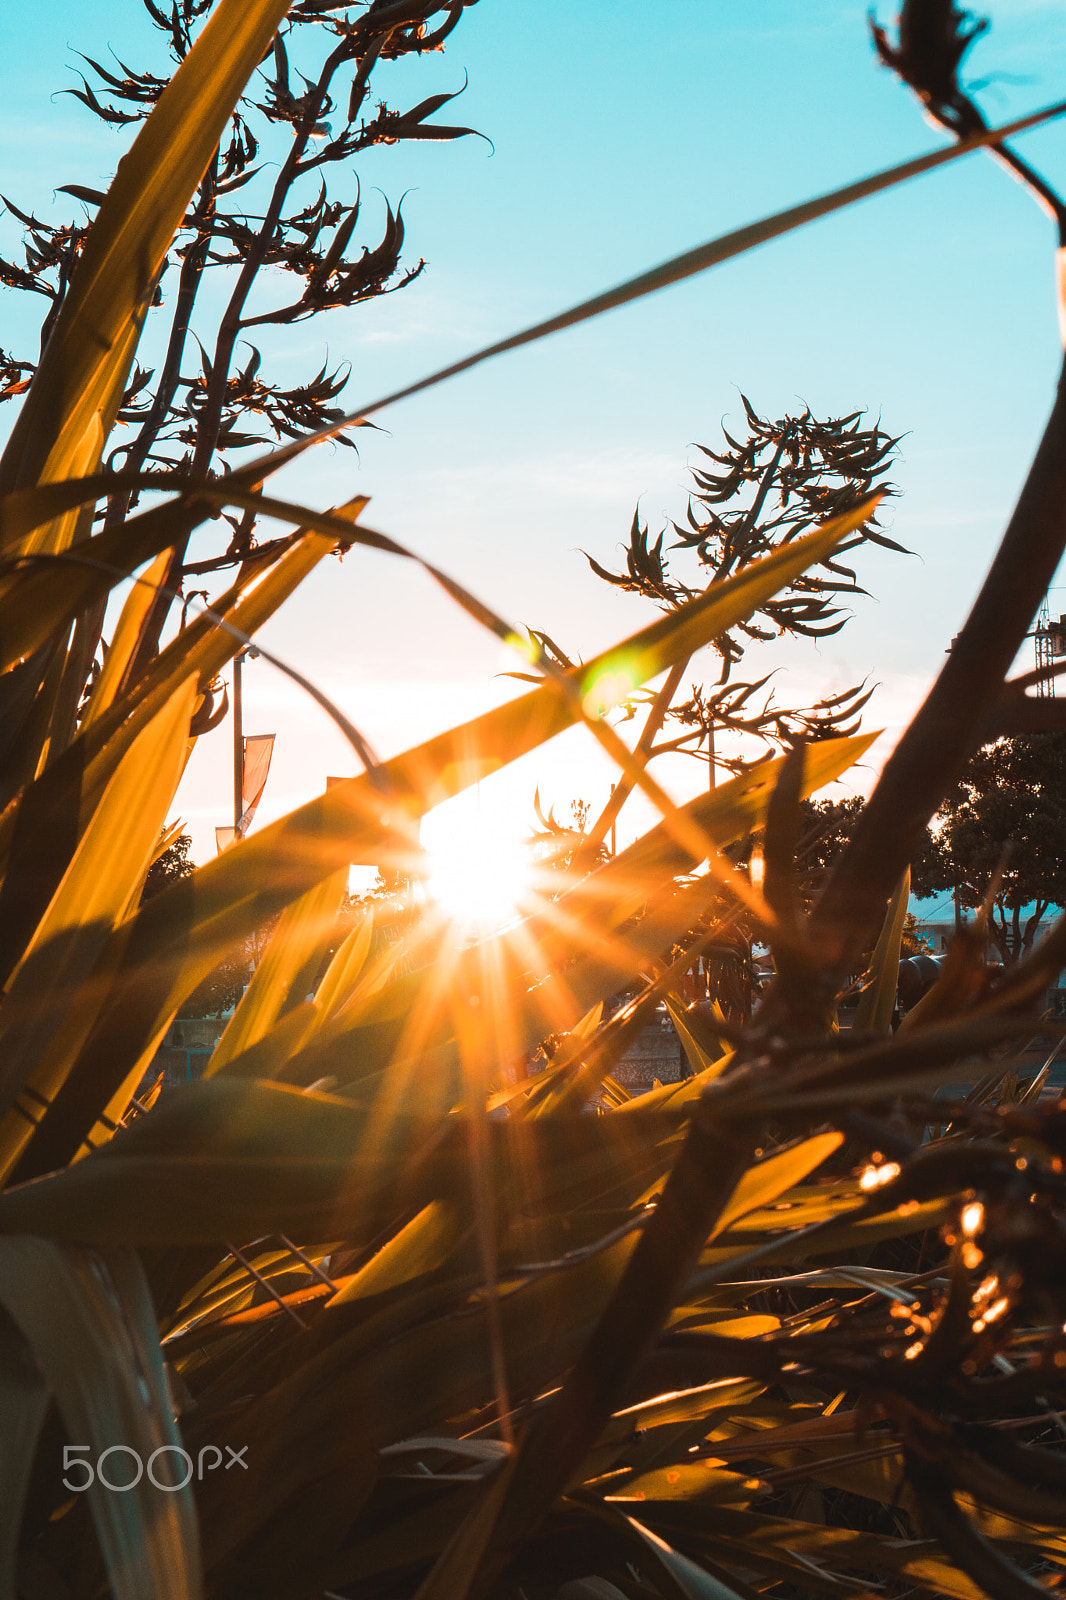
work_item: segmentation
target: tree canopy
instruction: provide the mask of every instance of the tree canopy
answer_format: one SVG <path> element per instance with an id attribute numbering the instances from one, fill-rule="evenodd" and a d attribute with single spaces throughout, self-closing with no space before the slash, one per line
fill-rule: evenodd
<path id="1" fill-rule="evenodd" d="M 1031 947 L 1040 922 L 1052 906 L 1066 904 L 1066 733 L 1052 732 L 1001 739 L 979 750 L 970 760 L 960 782 L 941 805 L 927 854 L 914 865 L 914 891 L 921 895 L 957 889 L 961 906 L 975 909 L 997 879 L 989 931 L 1005 963 L 1012 964 Z"/>

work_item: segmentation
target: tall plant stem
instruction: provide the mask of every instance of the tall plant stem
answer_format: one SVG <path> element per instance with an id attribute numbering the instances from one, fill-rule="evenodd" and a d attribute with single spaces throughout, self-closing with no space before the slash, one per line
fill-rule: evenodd
<path id="1" fill-rule="evenodd" d="M 655 738 L 661 728 L 688 664 L 686 660 L 672 668 L 652 703 L 646 722 L 633 754 L 646 761 L 650 756 Z M 586 837 L 581 853 L 586 856 L 591 855 L 602 843 L 613 826 L 622 807 L 634 788 L 634 783 L 624 773 L 613 787 L 608 801 Z"/>
<path id="2" fill-rule="evenodd" d="M 812 932 L 821 943 L 826 971 L 838 976 L 877 926 L 896 879 L 916 852 L 926 824 L 982 740 L 984 726 L 1066 548 L 1066 372 L 1060 378 L 1055 404 L 1019 500 L 980 592 L 928 696 L 895 749 L 861 815 L 854 836 L 836 866 L 812 917 Z"/>
<path id="3" fill-rule="evenodd" d="M 327 58 L 276 180 L 263 221 L 248 251 L 221 320 L 212 359 L 212 372 L 198 427 L 191 470 L 194 475 L 206 475 L 218 441 L 232 355 L 242 326 L 242 316 L 247 299 L 275 238 L 282 211 L 292 185 L 299 172 L 301 159 L 321 114 L 332 78 L 351 50 L 350 41 L 344 40 Z"/>
<path id="4" fill-rule="evenodd" d="M 1058 231 L 1058 240 L 1060 247 L 1066 245 L 1066 205 L 1050 185 L 1026 162 L 1003 144 L 989 146 L 989 154 L 1026 188 L 1045 212 L 1056 224 Z"/>
<path id="5" fill-rule="evenodd" d="M 141 471 L 165 422 L 179 384 L 183 359 L 196 300 L 210 248 L 217 187 L 218 153 L 217 149 L 202 184 L 192 223 L 196 234 L 182 261 L 164 364 L 152 406 L 128 452 L 125 463 L 126 470 Z M 171 601 L 160 592 L 142 624 L 142 642 L 131 655 L 123 681 L 124 689 L 147 663 L 156 646 Z M 104 527 L 119 526 L 130 512 L 133 495 L 130 490 L 109 498 Z M 172 557 L 167 573 L 168 579 L 180 579 L 180 562 Z M 103 624 L 102 612 L 93 647 L 94 653 Z M 167 587 L 178 587 L 172 581 Z"/>
<path id="6" fill-rule="evenodd" d="M 218 442 L 233 353 L 241 329 L 244 306 L 276 235 L 284 204 L 300 167 L 300 162 L 319 117 L 334 74 L 351 51 L 351 42 L 346 39 L 329 55 L 275 182 L 264 219 L 246 256 L 219 325 L 207 393 L 197 430 L 191 470 L 194 475 L 206 477 Z M 128 680 L 132 681 L 154 655 L 170 605 L 168 592 L 180 589 L 188 537 L 175 545 L 157 597 L 148 615 Z M 198 277 L 186 313 L 186 326 L 191 315 Z"/>
<path id="7" fill-rule="evenodd" d="M 150 410 L 127 453 L 124 465 L 127 471 L 141 471 L 165 421 L 177 390 L 191 319 L 213 234 L 212 221 L 215 211 L 218 163 L 217 149 L 203 181 L 192 221 L 194 237 L 182 261 L 167 350 L 159 383 Z M 129 509 L 131 497 L 128 493 L 113 498 L 108 507 L 108 525 L 116 525 L 124 519 Z"/>
<path id="8" fill-rule="evenodd" d="M 773 456 L 762 475 L 758 489 L 753 501 L 737 530 L 741 540 L 745 540 L 754 528 L 776 476 L 789 434 L 789 429 L 785 429 L 777 443 Z M 735 535 L 731 535 L 727 544 L 723 560 L 714 574 L 715 580 L 720 580 L 730 575 L 734 565 L 733 549 L 737 541 Z M 730 663 L 727 658 L 724 664 L 725 668 L 722 681 L 727 681 Z"/>

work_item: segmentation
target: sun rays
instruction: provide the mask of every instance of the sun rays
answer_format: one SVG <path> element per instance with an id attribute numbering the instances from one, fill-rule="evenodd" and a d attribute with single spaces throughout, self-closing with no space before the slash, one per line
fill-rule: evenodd
<path id="1" fill-rule="evenodd" d="M 429 901 L 436 906 L 465 934 L 488 935 L 511 923 L 532 907 L 534 897 L 533 874 L 534 865 L 527 842 L 498 824 L 483 824 L 479 818 L 447 818 L 434 828 L 427 817 L 423 840 L 428 857 L 425 887 Z"/>

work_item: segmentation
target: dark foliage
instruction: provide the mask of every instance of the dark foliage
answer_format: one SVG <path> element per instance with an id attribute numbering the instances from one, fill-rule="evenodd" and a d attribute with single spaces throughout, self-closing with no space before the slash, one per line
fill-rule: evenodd
<path id="1" fill-rule="evenodd" d="M 252 972 L 251 961 L 246 951 L 242 948 L 236 950 L 215 968 L 192 992 L 181 1008 L 182 1016 L 191 1018 L 216 1016 L 235 1007 L 241 998 Z"/>
<path id="2" fill-rule="evenodd" d="M 863 805 L 862 799 L 857 796 L 838 801 L 826 800 L 804 800 L 800 802 L 801 832 L 798 853 L 798 866 L 810 892 L 816 892 L 826 872 L 838 858 L 851 835 Z"/>
<path id="3" fill-rule="evenodd" d="M 957 889 L 961 906 L 974 909 L 993 891 L 989 931 L 1004 962 L 1013 963 L 1030 950 L 1041 922 L 1051 907 L 1066 903 L 1066 733 L 1050 733 L 1003 739 L 978 751 L 937 815 L 938 829 L 926 856 L 915 865 L 915 890 L 922 895 Z"/>
<path id="4" fill-rule="evenodd" d="M 699 448 L 709 465 L 693 469 L 694 486 L 684 524 L 670 523 L 676 541 L 664 550 L 667 528 L 653 541 L 635 512 L 623 571 L 612 572 L 588 555 L 593 571 L 612 586 L 645 596 L 669 611 L 831 518 L 851 510 L 876 491 L 886 496 L 895 492 L 883 476 L 897 442 L 877 426 L 864 427 L 862 412 L 820 421 L 808 410 L 774 420 L 761 418 L 743 395 L 747 432 L 739 439 L 723 429 L 725 449 Z M 748 621 L 713 642 L 722 664 L 715 687 L 693 685 L 688 699 L 672 704 L 662 715 L 680 731 L 650 752 L 685 751 L 735 773 L 747 765 L 744 756 L 723 755 L 715 740 L 716 731 L 752 736 L 764 747 L 787 749 L 797 741 L 853 732 L 873 690 L 862 683 L 803 708 L 775 705 L 769 673 L 751 681 L 731 681 L 748 646 L 787 636 L 821 639 L 836 634 L 848 621 L 847 597 L 866 594 L 846 556 L 864 545 L 875 544 L 901 553 L 903 548 L 882 531 L 874 514 L 827 558 L 761 607 Z M 696 569 L 683 578 L 671 566 L 669 551 L 691 552 Z"/>
<path id="5" fill-rule="evenodd" d="M 870 25 L 875 48 L 882 63 L 896 73 L 921 101 L 929 118 L 962 139 L 986 129 L 988 125 L 971 94 L 959 83 L 958 71 L 970 47 L 990 28 L 987 18 L 976 19 L 952 0 L 903 0 L 898 20 L 898 41 L 893 45 L 886 30 L 871 14 Z M 1020 179 L 1058 225 L 1060 244 L 1066 243 L 1066 208 L 1057 192 L 1025 161 L 1005 145 L 990 146 L 990 153 Z"/>
<path id="6" fill-rule="evenodd" d="M 665 529 L 653 545 L 635 513 L 624 573 L 611 574 L 589 556 L 590 565 L 605 581 L 674 607 L 831 518 L 853 509 L 873 492 L 893 493 L 882 476 L 897 442 L 878 427 L 862 427 L 862 412 L 820 422 L 808 411 L 774 420 L 760 418 L 744 395 L 747 438 L 736 440 L 723 428 L 726 450 L 698 447 L 713 467 L 692 469 L 694 483 L 685 524 L 670 524 L 677 538 L 671 549 L 695 551 L 698 561 L 695 585 L 675 577 L 663 552 Z M 847 619 L 837 597 L 864 594 L 853 569 L 838 559 L 869 541 L 899 552 L 903 548 L 879 530 L 876 514 L 840 545 L 835 553 L 761 608 L 756 618 L 714 642 L 723 663 L 723 681 L 745 651 L 741 639 L 765 641 L 788 633 L 821 639 L 838 632 Z"/>
<path id="7" fill-rule="evenodd" d="M 208 975 L 183 1004 L 182 1015 L 188 1017 L 214 1016 L 237 1005 L 251 972 L 251 956 L 243 946 L 236 949 Z M 148 870 L 141 898 L 143 904 L 179 880 L 192 874 L 196 867 L 190 856 L 192 838 L 183 832 L 157 857 Z"/>
<path id="8" fill-rule="evenodd" d="M 926 105 L 930 113 L 961 136 L 983 129 L 986 124 L 974 104 L 961 90 L 956 75 L 964 57 L 976 39 L 990 27 L 987 19 L 974 20 L 971 14 L 955 5 L 953 0 L 904 0 L 898 20 L 898 43 L 893 47 L 884 28 L 871 19 L 871 30 L 879 58 L 905 81 Z"/>
<path id="9" fill-rule="evenodd" d="M 156 858 L 148 869 L 141 897 L 142 904 L 178 880 L 191 874 L 195 868 L 195 863 L 190 859 L 191 835 L 182 833 L 163 851 Z"/>

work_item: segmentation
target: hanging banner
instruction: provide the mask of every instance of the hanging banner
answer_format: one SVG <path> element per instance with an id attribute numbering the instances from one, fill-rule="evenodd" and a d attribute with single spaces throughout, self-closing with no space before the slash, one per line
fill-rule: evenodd
<path id="1" fill-rule="evenodd" d="M 242 838 L 246 833 L 253 819 L 264 790 L 270 767 L 275 734 L 244 737 L 244 750 L 242 801 L 243 811 L 239 831 Z"/>
<path id="2" fill-rule="evenodd" d="M 216 844 L 216 853 L 221 854 L 235 839 L 236 831 L 233 826 L 223 827 L 216 826 L 215 830 Z"/>

